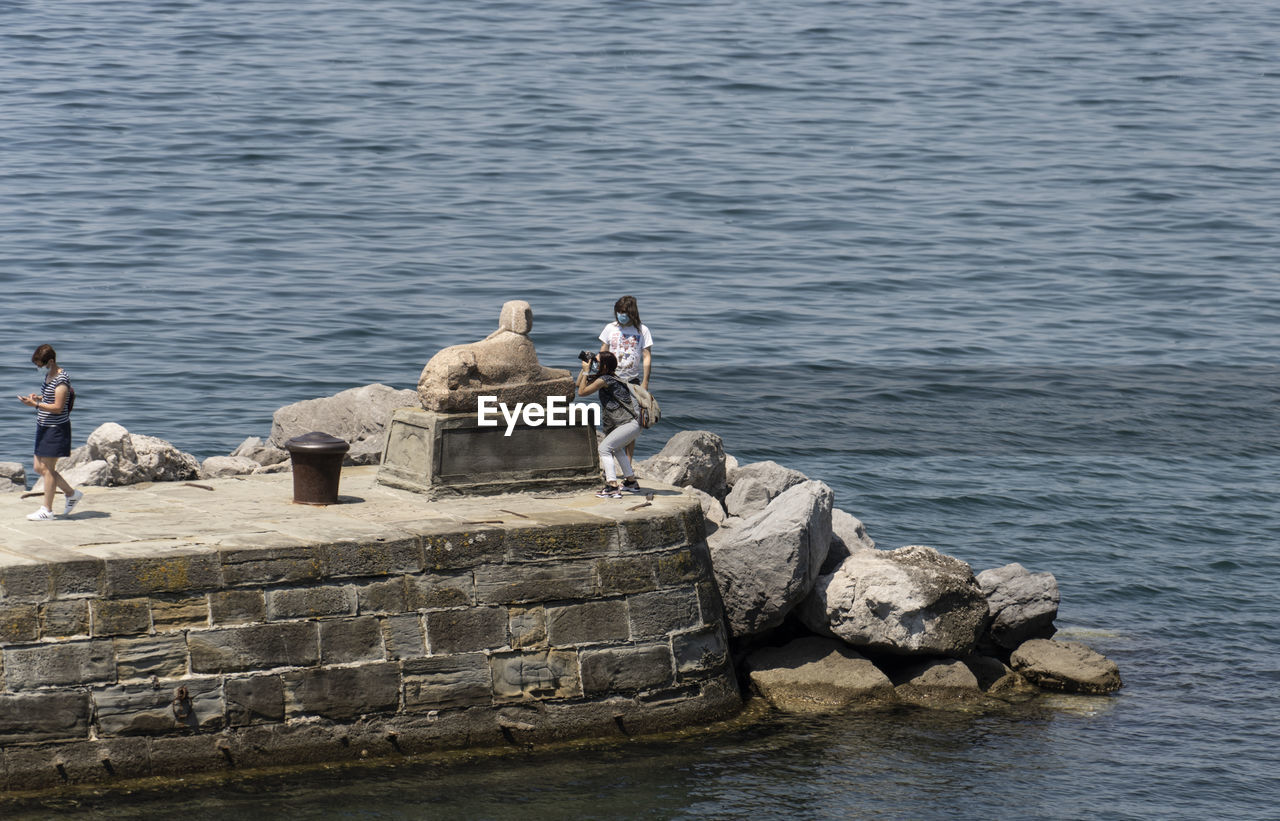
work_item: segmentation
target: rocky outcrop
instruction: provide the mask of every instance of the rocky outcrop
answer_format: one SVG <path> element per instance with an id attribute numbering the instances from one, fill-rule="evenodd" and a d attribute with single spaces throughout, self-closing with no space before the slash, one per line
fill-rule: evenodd
<path id="1" fill-rule="evenodd" d="M 762 511 L 749 519 L 730 519 L 708 539 L 713 565 L 731 632 L 736 636 L 748 636 L 779 625 L 783 619 L 810 591 L 821 567 L 831 540 L 831 510 L 833 493 L 824 483 L 807 481 L 781 494 Z"/>
<path id="2" fill-rule="evenodd" d="M 1013 652 L 1010 659 L 1011 667 L 1041 689 L 1070 693 L 1105 694 L 1119 689 L 1122 685 L 1117 664 L 1079 642 L 1063 642 L 1047 639 L 1034 639 L 1024 643 Z"/>
<path id="3" fill-rule="evenodd" d="M 771 501 L 786 490 L 807 480 L 803 473 L 782 466 L 771 460 L 745 465 L 736 470 L 734 482 L 724 501 L 725 510 L 731 516 L 746 518 L 766 508 Z"/>
<path id="4" fill-rule="evenodd" d="M 842 708 L 857 704 L 871 704 L 894 700 L 894 689 L 890 679 L 871 662 L 855 651 L 837 641 L 816 637 L 796 639 L 783 647 L 763 648 L 751 654 L 747 660 L 750 683 L 772 706 L 788 712 L 808 712 Z"/>
<path id="5" fill-rule="evenodd" d="M 718 498 L 723 498 L 727 489 L 725 474 L 725 457 L 722 440 L 718 435 L 705 431 L 682 431 L 672 437 L 658 454 L 635 464 L 637 476 L 680 487 L 693 487 Z"/>
<path id="6" fill-rule="evenodd" d="M 910 546 L 891 551 L 868 550 L 851 553 L 834 573 L 821 576 L 799 611 L 803 622 L 815 632 L 840 638 L 855 648 L 890 654 L 913 655 L 962 656 L 972 652 L 987 617 L 987 604 L 967 563 L 924 546 Z"/>
<path id="7" fill-rule="evenodd" d="M 195 457 L 180 450 L 165 440 L 141 434 L 132 434 L 120 424 L 106 422 L 91 433 L 85 445 L 74 450 L 70 456 L 58 461 L 57 470 L 74 486 L 120 486 L 152 481 L 183 481 L 199 477 L 200 466 Z M 37 482 L 37 489 L 42 489 L 42 482 Z"/>
<path id="8" fill-rule="evenodd" d="M 480 395 L 494 395 L 497 402 L 513 405 L 519 402 L 544 403 L 548 396 L 562 396 L 568 401 L 576 395 L 575 380 L 568 370 L 542 367 L 529 335 L 532 325 L 532 309 L 526 301 L 509 301 L 503 305 L 497 330 L 481 341 L 447 347 L 435 354 L 424 368 L 419 379 L 417 395 L 425 410 L 443 413 L 475 413 Z"/>
<path id="9" fill-rule="evenodd" d="M 1016 562 L 1005 566 L 984 571 L 975 577 L 988 603 L 990 622 L 982 643 L 1009 650 L 1015 649 L 1028 640 L 1036 638 L 1049 639 L 1055 633 L 1054 620 L 1057 615 L 1060 597 L 1055 577 L 1048 572 L 1032 573 Z"/>
<path id="10" fill-rule="evenodd" d="M 418 405 L 417 393 L 410 390 L 398 390 L 379 383 L 343 391 L 329 397 L 306 400 L 282 407 L 274 413 L 271 433 L 266 447 L 283 450 L 288 439 L 310 432 L 324 432 L 347 441 L 352 446 L 345 459 L 350 464 L 376 464 L 380 459 L 385 437 L 385 430 L 393 411 L 398 408 Z"/>
<path id="11" fill-rule="evenodd" d="M 0 493 L 26 491 L 26 473 L 22 464 L 14 462 L 0 462 Z"/>

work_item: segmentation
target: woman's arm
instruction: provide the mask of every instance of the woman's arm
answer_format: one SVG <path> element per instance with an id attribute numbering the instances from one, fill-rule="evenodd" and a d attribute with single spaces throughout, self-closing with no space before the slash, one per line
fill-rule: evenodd
<path id="1" fill-rule="evenodd" d="M 580 396 L 590 395 L 598 391 L 605 384 L 603 380 L 597 379 L 590 381 L 588 372 L 589 364 L 584 362 L 578 375 L 576 384 L 577 388 L 577 394 Z"/>
<path id="2" fill-rule="evenodd" d="M 643 373 L 641 387 L 647 390 L 650 379 L 651 363 L 651 348 L 645 347 L 642 352 Z"/>
<path id="3" fill-rule="evenodd" d="M 40 400 L 35 403 L 35 407 L 39 410 L 43 410 L 55 415 L 63 413 L 69 394 L 69 388 L 67 384 L 63 383 L 55 388 L 55 399 L 53 405 L 45 405 L 42 409 Z"/>

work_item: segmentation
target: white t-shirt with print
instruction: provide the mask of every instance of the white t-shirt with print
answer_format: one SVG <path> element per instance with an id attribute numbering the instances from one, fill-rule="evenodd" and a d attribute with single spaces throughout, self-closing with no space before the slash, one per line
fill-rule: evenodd
<path id="1" fill-rule="evenodd" d="M 600 341 L 608 346 L 609 351 L 613 353 L 618 361 L 616 376 L 623 381 L 638 380 L 643 379 L 643 363 L 642 350 L 652 347 L 652 339 L 649 329 L 643 323 L 638 330 L 632 325 L 619 327 L 618 322 L 612 322 L 605 326 L 599 337 Z"/>

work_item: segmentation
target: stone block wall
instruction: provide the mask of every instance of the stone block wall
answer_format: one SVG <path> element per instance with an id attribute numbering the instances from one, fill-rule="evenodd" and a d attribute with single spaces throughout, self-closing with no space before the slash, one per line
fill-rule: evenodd
<path id="1" fill-rule="evenodd" d="M 591 735 L 639 733 L 718 719 L 740 706 L 698 507 L 681 503 L 674 510 L 615 521 L 595 517 L 512 526 L 425 531 L 399 541 L 227 546 L 167 556 L 128 555 L 103 560 L 10 567 L 0 577 L 0 787 L 10 790 L 38 789 L 69 783 L 375 756 L 397 756 L 454 746 L 518 744 Z"/>

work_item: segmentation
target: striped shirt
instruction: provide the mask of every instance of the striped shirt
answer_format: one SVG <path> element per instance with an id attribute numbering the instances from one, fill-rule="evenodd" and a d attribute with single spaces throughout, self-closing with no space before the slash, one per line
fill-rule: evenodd
<path id="1" fill-rule="evenodd" d="M 70 421 L 70 393 L 71 387 L 68 372 L 64 369 L 60 369 L 58 375 L 43 384 L 40 403 L 47 405 L 56 405 L 56 393 L 58 386 L 66 384 L 68 391 L 67 402 L 64 406 L 62 413 L 56 414 L 48 410 L 42 409 L 37 411 L 37 425 L 47 427 L 53 427 Z"/>

